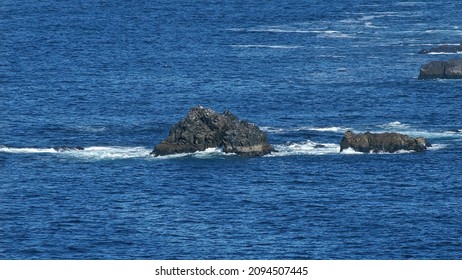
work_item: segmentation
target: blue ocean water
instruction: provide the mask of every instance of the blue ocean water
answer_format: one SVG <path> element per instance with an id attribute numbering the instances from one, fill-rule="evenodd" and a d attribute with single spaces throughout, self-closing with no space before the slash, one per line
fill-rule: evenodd
<path id="1" fill-rule="evenodd" d="M 416 54 L 422 49 L 441 44 L 462 44 L 462 4 L 458 1 L 304 1 L 300 0 L 234 1 L 0 1 L 0 259 L 462 259 L 462 83 L 457 80 L 417 80 L 420 66 L 432 60 L 460 57 L 460 54 Z M 226 109 L 259 125 L 279 152 L 260 158 L 242 158 L 212 150 L 191 154 L 155 158 L 148 155 L 154 146 L 167 136 L 169 128 L 197 104 L 222 112 Z M 357 132 L 394 131 L 427 138 L 434 146 L 424 153 L 375 154 L 339 153 L 339 142 L 347 128 Z M 54 146 L 84 146 L 84 151 L 55 152 Z"/>

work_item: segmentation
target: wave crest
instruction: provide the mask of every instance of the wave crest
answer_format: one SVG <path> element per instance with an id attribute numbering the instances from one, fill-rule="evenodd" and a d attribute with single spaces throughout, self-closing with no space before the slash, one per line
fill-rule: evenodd
<path id="1" fill-rule="evenodd" d="M 266 156 L 269 156 L 267 157 L 282 156 L 308 155 L 321 155 L 338 154 L 340 151 L 340 145 L 336 144 L 328 143 L 318 143 L 309 140 L 299 143 L 290 143 L 279 145 L 275 145 L 275 149 L 278 151 Z"/>

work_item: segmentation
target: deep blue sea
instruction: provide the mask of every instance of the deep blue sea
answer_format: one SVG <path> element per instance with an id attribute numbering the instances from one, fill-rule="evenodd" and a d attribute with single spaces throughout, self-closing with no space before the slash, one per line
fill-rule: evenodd
<path id="1" fill-rule="evenodd" d="M 140 1 L 31 1 L 0 0 L 0 259 L 462 259 L 462 80 L 417 80 L 420 66 L 432 60 L 460 58 L 462 54 L 418 54 L 419 50 L 442 44 L 462 44 L 462 1 L 328 1 L 276 0 L 254 1 Z M 242 158 L 215 150 L 156 158 L 149 155 L 155 145 L 167 136 L 170 128 L 198 104 L 222 113 L 226 109 L 264 129 L 278 152 L 259 158 Z M 424 153 L 366 154 L 339 152 L 342 135 L 348 129 L 358 132 L 393 131 L 427 138 L 434 146 Z M 52 146 L 84 146 L 84 151 L 56 152 Z"/>

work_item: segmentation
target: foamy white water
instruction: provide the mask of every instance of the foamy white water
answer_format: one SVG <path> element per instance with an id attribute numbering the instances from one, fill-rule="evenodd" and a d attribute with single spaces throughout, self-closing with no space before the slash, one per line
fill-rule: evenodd
<path id="1" fill-rule="evenodd" d="M 131 147 L 109 146 L 101 146 L 85 147 L 84 150 L 76 150 L 58 151 L 52 148 L 31 148 L 27 147 L 23 148 L 19 148 L 0 146 L 0 152 L 6 153 L 25 154 L 54 154 L 62 156 L 67 156 L 84 159 L 102 160 L 103 159 L 120 159 L 137 158 L 141 158 L 149 156 L 151 150 L 144 147 Z"/>
<path id="2" fill-rule="evenodd" d="M 304 142 L 298 143 L 290 143 L 286 144 L 274 145 L 274 148 L 278 151 L 267 156 L 283 156 L 306 155 L 319 155 L 338 154 L 340 151 L 340 147 L 338 144 L 328 143 L 316 143 L 309 140 Z"/>
<path id="3" fill-rule="evenodd" d="M 47 153 L 57 153 L 59 152 L 52 148 L 12 148 L 4 146 L 0 146 L 0 152 L 7 153 L 18 153 L 18 154 L 22 153 L 24 154 L 29 153 L 34 154 Z"/>
<path id="4" fill-rule="evenodd" d="M 262 130 L 266 132 L 271 133 L 280 134 L 288 132 L 305 131 L 331 132 L 342 133 L 350 129 L 345 127 L 331 126 L 322 127 L 306 126 L 290 128 L 283 128 L 271 127 L 267 126 L 265 127 L 261 127 Z"/>
<path id="5" fill-rule="evenodd" d="M 294 49 L 301 48 L 304 46 L 296 45 L 270 45 L 252 44 L 249 44 L 245 45 L 231 45 L 231 47 L 238 48 L 262 48 L 279 49 Z"/>

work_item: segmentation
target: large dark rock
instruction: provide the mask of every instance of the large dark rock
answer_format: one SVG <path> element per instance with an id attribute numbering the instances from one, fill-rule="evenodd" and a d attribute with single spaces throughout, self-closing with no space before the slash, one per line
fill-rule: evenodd
<path id="1" fill-rule="evenodd" d="M 373 153 L 382 152 L 393 153 L 402 150 L 407 150 L 420 152 L 425 150 L 431 146 L 425 138 L 414 138 L 403 134 L 391 132 L 383 133 L 371 133 L 369 132 L 356 134 L 351 131 L 346 131 L 340 144 L 341 152 L 346 149 L 351 148 L 356 151 L 366 153 L 375 152 Z"/>
<path id="2" fill-rule="evenodd" d="M 462 79 L 462 59 L 452 59 L 454 60 L 442 61 L 433 61 L 421 67 L 419 77 L 419 79 Z"/>
<path id="3" fill-rule="evenodd" d="M 418 53 L 420 54 L 439 53 L 457 53 L 462 52 L 462 44 L 460 45 L 442 45 L 428 49 L 423 49 Z"/>
<path id="4" fill-rule="evenodd" d="M 156 156 L 166 155 L 180 153 L 189 153 L 198 151 L 202 151 L 208 148 L 222 148 L 225 153 L 235 153 L 241 156 L 262 156 L 270 153 L 274 150 L 267 140 L 266 134 L 255 125 L 244 121 L 239 121 L 237 117 L 228 111 L 226 111 L 221 115 L 209 109 L 198 106 L 191 109 L 186 118 L 180 121 L 171 128 L 168 137 L 155 147 L 152 153 Z"/>

